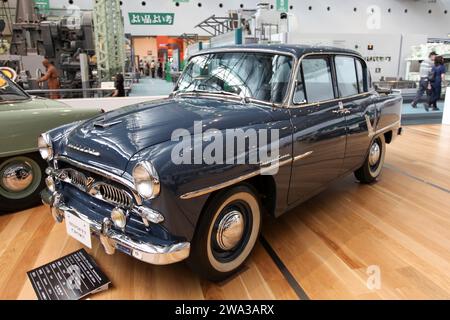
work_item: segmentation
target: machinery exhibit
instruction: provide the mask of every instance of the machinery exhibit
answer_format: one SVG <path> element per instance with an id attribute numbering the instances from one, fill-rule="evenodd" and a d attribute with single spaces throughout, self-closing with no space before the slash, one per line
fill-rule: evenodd
<path id="1" fill-rule="evenodd" d="M 164 319 L 253 318 L 287 319 L 307 306 L 316 314 L 345 307 L 346 316 L 355 300 L 414 300 L 409 312 L 422 304 L 416 300 L 450 300 L 450 38 L 449 0 L 0 0 L 0 300 L 108 300 L 106 308 L 92 304 L 104 317 L 122 307 L 116 300 L 146 300 L 152 316 Z M 328 308 L 313 304 L 302 304 L 307 300 L 354 300 Z M 78 304 L 73 313 L 86 312 Z M 426 306 L 428 316 L 435 310 Z M 374 313 L 385 308 L 382 302 Z"/>
<path id="2" fill-rule="evenodd" d="M 15 20 L 11 23 L 11 11 L 8 15 L 11 31 L 12 29 L 11 40 L 2 39 L 3 43 L 8 43 L 9 52 L 0 56 L 0 60 L 3 66 L 7 66 L 17 71 L 19 75 L 18 82 L 24 89 L 31 90 L 46 89 L 40 87 L 37 81 L 43 74 L 41 62 L 47 58 L 59 71 L 61 89 L 79 89 L 100 88 L 103 81 L 111 81 L 114 75 L 125 70 L 125 44 L 122 18 L 118 1 L 111 1 L 107 0 L 97 1 L 92 11 L 82 11 L 75 6 L 70 7 L 60 16 L 53 16 L 48 13 L 38 11 L 33 1 L 25 0 L 18 0 L 15 10 Z M 2 20 L 2 25 L 6 28 L 6 21 Z"/>

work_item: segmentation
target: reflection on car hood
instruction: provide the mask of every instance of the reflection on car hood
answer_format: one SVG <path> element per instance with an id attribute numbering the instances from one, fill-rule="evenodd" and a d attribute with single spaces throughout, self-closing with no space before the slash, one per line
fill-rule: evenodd
<path id="1" fill-rule="evenodd" d="M 62 153 L 71 158 L 112 171 L 123 172 L 130 158 L 136 153 L 148 147 L 170 140 L 174 129 L 186 129 L 193 133 L 194 121 L 202 121 L 204 131 L 210 129 L 218 129 L 237 128 L 270 121 L 270 108 L 253 104 L 244 104 L 237 101 L 226 101 L 221 99 L 201 98 L 171 98 L 162 100 L 142 103 L 118 109 L 95 118 L 84 123 L 72 131 L 62 147 Z"/>

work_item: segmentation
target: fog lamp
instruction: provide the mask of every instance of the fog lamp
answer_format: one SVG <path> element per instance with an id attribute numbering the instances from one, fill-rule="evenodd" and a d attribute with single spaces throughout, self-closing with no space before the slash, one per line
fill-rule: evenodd
<path id="1" fill-rule="evenodd" d="M 111 219 L 116 227 L 122 229 L 124 229 L 126 225 L 127 220 L 125 212 L 122 209 L 118 208 L 114 208 L 111 212 Z"/>
<path id="2" fill-rule="evenodd" d="M 45 180 L 46 185 L 49 191 L 53 193 L 53 191 L 54 193 L 56 189 L 55 187 L 55 183 L 54 179 L 50 176 L 48 176 Z"/>

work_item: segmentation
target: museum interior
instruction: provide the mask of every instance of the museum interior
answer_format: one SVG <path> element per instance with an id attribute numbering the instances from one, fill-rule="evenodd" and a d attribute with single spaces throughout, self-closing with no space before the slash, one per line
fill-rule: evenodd
<path id="1" fill-rule="evenodd" d="M 2 0 L 0 10 L 0 300 L 450 300 L 450 13 L 450 0 L 122 0 Z"/>

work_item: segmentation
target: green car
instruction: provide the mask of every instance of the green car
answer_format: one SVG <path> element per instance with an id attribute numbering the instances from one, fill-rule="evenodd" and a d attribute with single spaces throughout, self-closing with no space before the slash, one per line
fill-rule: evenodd
<path id="1" fill-rule="evenodd" d="M 42 160 L 37 147 L 37 139 L 40 134 L 58 126 L 69 123 L 90 118 L 101 113 L 101 109 L 77 107 L 72 107 L 58 101 L 30 96 L 0 71 L 0 213 L 24 210 L 40 203 L 40 193 L 45 184 L 43 171 L 46 167 L 46 162 Z"/>

